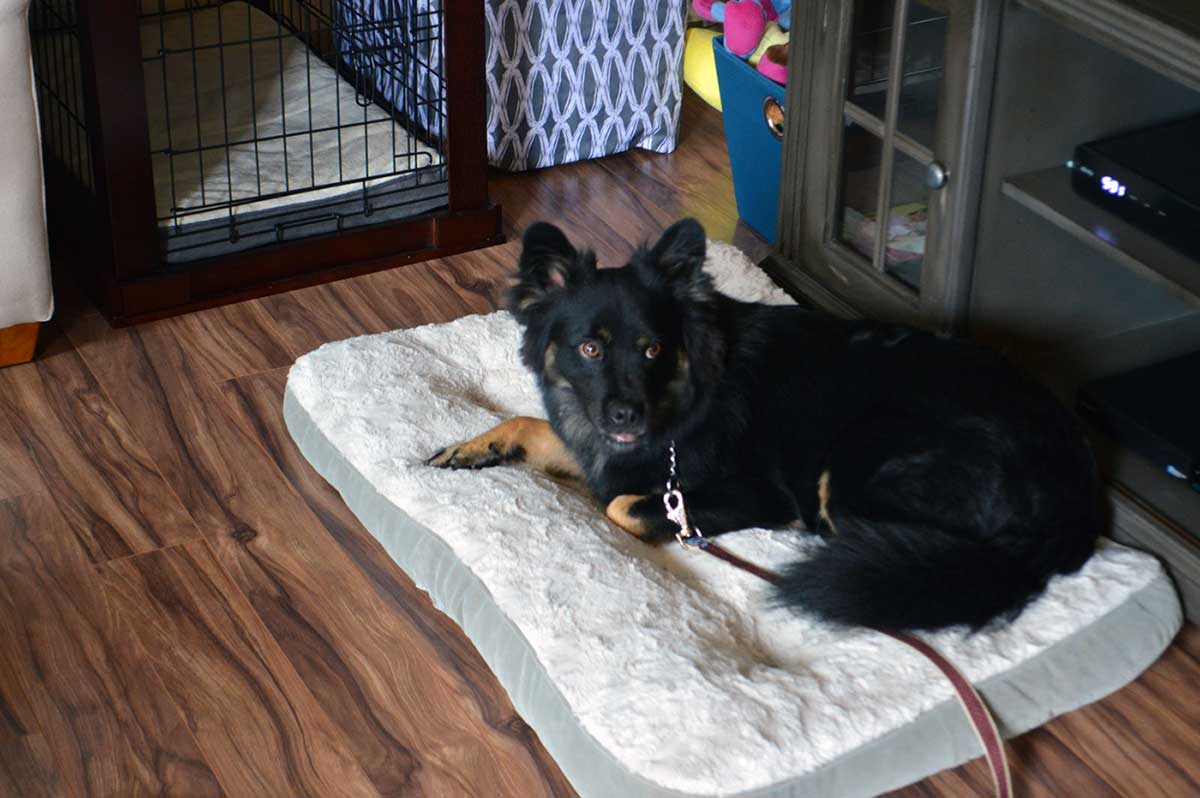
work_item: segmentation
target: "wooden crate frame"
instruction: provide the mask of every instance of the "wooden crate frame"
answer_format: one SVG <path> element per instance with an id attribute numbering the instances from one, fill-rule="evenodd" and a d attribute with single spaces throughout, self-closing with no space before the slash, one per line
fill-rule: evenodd
<path id="1" fill-rule="evenodd" d="M 420 216 L 291 241 L 181 264 L 168 264 L 159 239 L 139 33 L 139 4 L 77 0 L 79 53 L 94 191 L 87 190 L 64 165 L 51 156 L 46 158 L 47 198 L 53 260 L 57 266 L 74 272 L 85 290 L 115 325 L 134 323 L 475 249 L 502 242 L 500 208 L 488 200 L 487 183 L 483 7 L 476 2 L 445 0 L 442 19 L 445 57 L 447 208 Z"/>

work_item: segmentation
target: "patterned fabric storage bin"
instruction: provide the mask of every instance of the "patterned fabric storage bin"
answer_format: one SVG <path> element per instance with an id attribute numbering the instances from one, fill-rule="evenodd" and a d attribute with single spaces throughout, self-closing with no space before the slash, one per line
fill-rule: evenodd
<path id="1" fill-rule="evenodd" d="M 637 147 L 668 153 L 677 146 L 687 0 L 487 0 L 488 156 L 493 165 L 510 170 L 525 170 L 604 156 Z"/>

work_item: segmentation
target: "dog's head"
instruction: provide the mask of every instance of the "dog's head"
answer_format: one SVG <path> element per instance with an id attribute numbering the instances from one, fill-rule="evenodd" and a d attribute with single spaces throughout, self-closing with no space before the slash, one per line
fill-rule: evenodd
<path id="1" fill-rule="evenodd" d="M 518 274 L 509 295 L 509 306 L 525 329 L 521 357 L 539 377 L 549 406 L 571 437 L 600 437 L 610 448 L 631 449 L 650 443 L 656 446 L 681 422 L 687 410 L 719 375 L 725 360 L 724 340 L 716 321 L 716 295 L 702 267 L 705 257 L 705 232 L 699 223 L 688 218 L 671 226 L 654 246 L 640 248 L 624 268 L 598 269 L 592 252 L 576 250 L 559 229 L 547 223 L 535 223 L 525 233 Z"/>

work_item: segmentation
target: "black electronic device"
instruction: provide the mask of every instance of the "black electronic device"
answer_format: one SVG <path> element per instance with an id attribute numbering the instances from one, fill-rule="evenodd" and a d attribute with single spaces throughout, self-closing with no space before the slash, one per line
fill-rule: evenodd
<path id="1" fill-rule="evenodd" d="M 1157 238 L 1188 255 L 1200 259 L 1200 116 L 1194 116 L 1078 145 L 1071 163 L 1073 187 L 1078 193 L 1103 206 Z"/>
<path id="2" fill-rule="evenodd" d="M 1078 407 L 1080 413 L 1110 435 L 1119 443 L 1144 456 L 1173 478 L 1187 482 L 1194 489 L 1200 492 L 1200 351 L 1088 383 L 1080 392 Z"/>

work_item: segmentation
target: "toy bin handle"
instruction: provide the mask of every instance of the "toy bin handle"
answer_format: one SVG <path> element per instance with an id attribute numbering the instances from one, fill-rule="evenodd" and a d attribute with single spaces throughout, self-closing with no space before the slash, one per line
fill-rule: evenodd
<path id="1" fill-rule="evenodd" d="M 764 124 L 776 140 L 782 140 L 784 133 L 784 109 L 782 105 L 775 97 L 767 96 L 763 103 L 763 114 Z"/>

